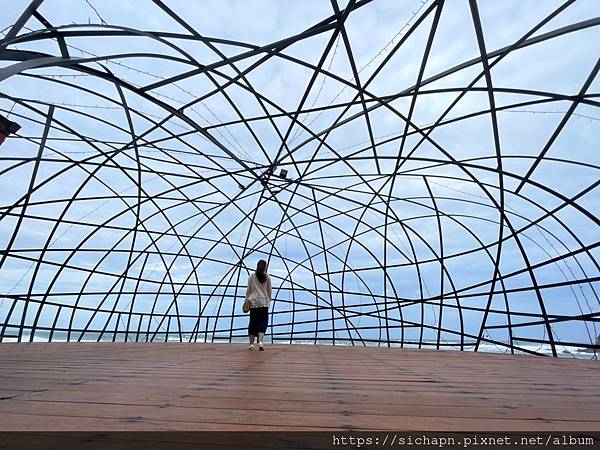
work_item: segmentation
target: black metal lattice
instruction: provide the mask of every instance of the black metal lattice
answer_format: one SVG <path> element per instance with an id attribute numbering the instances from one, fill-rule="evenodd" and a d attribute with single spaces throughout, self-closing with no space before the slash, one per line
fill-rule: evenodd
<path id="1" fill-rule="evenodd" d="M 0 45 L 0 114 L 22 125 L 0 148 L 0 340 L 233 341 L 245 337 L 247 317 L 241 311 L 247 277 L 259 258 L 268 259 L 274 292 L 268 334 L 274 341 L 499 350 L 558 355 L 564 348 L 597 350 L 599 307 L 598 130 L 598 49 L 581 53 L 586 73 L 563 62 L 585 42 L 600 42 L 600 17 L 590 17 L 595 3 L 568 1 L 526 12 L 531 25 L 506 38 L 501 32 L 518 10 L 486 15 L 476 0 L 462 2 L 418 1 L 396 18 L 383 47 L 355 31 L 364 14 L 376 11 L 381 2 L 366 0 L 325 3 L 330 13 L 265 45 L 208 36 L 174 5 L 158 0 L 144 2 L 152 22 L 127 25 L 127 12 L 107 23 L 100 4 L 87 3 L 100 23 L 55 23 L 51 2 L 33 0 L 5 30 Z M 535 69 L 539 49 L 552 49 L 551 72 Z M 474 54 L 461 50 L 460 32 L 469 38 Z M 451 20 L 462 13 L 461 31 Z"/>

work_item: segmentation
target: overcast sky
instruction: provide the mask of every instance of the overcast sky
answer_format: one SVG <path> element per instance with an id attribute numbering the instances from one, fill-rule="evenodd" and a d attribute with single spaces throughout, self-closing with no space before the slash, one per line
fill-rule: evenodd
<path id="1" fill-rule="evenodd" d="M 577 95 L 599 59 L 600 27 L 592 26 L 510 52 L 490 70 L 499 133 L 496 145 L 485 76 L 446 113 L 461 91 L 483 72 L 480 61 L 442 77 L 435 76 L 481 56 L 469 2 L 447 0 L 441 12 L 422 77 L 426 81 L 412 105 L 414 88 L 436 13 L 433 1 L 376 0 L 352 12 L 344 23 L 352 59 L 341 35 L 328 30 L 296 41 L 245 74 L 244 80 L 218 89 L 267 55 L 263 52 L 192 75 L 156 88 L 151 85 L 304 32 L 336 12 L 329 1 L 165 1 L 169 8 L 195 30 L 196 36 L 150 1 L 45 0 L 38 12 L 60 31 L 136 30 L 137 36 L 66 36 L 70 58 L 101 58 L 83 66 L 110 73 L 122 82 L 121 92 L 131 113 L 131 125 L 116 84 L 73 68 L 52 65 L 28 70 L 0 81 L 0 108 L 23 128 L 0 149 L 0 248 L 10 248 L 0 268 L 0 293 L 7 295 L 0 306 L 0 318 L 11 323 L 51 327 L 61 304 L 102 309 L 102 313 L 63 307 L 56 326 L 125 331 L 125 320 L 109 311 L 159 314 L 157 319 L 142 318 L 141 330 L 166 330 L 163 314 L 187 317 L 170 325 L 170 332 L 198 330 L 223 336 L 244 336 L 246 320 L 240 313 L 247 277 L 259 258 L 269 259 L 274 289 L 272 324 L 294 323 L 294 339 L 313 338 L 318 316 L 318 330 L 336 329 L 340 339 L 389 339 L 395 341 L 418 341 L 422 323 L 425 341 L 435 341 L 442 313 L 442 343 L 459 341 L 461 330 L 477 337 L 493 284 L 488 326 L 532 321 L 519 313 L 575 316 L 600 312 L 597 281 L 554 287 L 545 285 L 598 278 L 598 189 L 592 189 L 569 206 L 564 203 L 598 181 L 599 153 L 598 77 L 594 78 L 571 116 L 524 186 L 519 186 L 572 104 L 568 96 Z M 477 6 L 488 54 L 515 43 L 564 2 L 560 1 L 482 1 Z M 533 34 L 531 38 L 600 16 L 599 1 L 578 0 Z M 552 324 L 555 341 L 591 343 L 600 331 L 593 322 L 569 321 Z M 7 48 L 60 56 L 58 41 L 45 37 L 9 44 Z M 49 103 L 57 106 L 39 168 L 34 167 Z M 0 21 L 4 36 L 30 2 L 17 0 Z M 548 340 L 545 325 L 514 328 L 512 336 Z M 511 341 L 506 328 L 487 329 L 485 336 L 500 342 Z M 355 62 L 366 103 L 344 107 L 347 102 L 360 101 L 351 61 Z M 45 30 L 34 17 L 27 22 L 18 36 Z M 506 213 L 500 259 L 496 261 L 501 222 L 500 203 Z M 327 75 L 319 74 L 302 101 L 320 59 Z M 292 329 L 287 325 L 270 328 L 284 338 Z M 422 143 L 423 134 L 444 114 L 443 120 Z M 138 329 L 139 315 L 133 315 L 128 329 Z M 217 39 L 211 49 L 198 38 Z M 15 298 L 33 298 L 24 315 L 24 302 Z M 496 264 L 504 284 L 494 282 Z M 280 169 L 288 170 L 288 180 L 277 176 Z M 174 117 L 168 109 L 177 108 L 184 117 Z M 496 171 L 500 162 L 505 173 L 501 179 Z M 171 33 L 151 36 L 137 31 Z M 403 139 L 408 115 L 412 120 Z M 39 300 L 46 302 L 38 317 Z M 297 124 L 291 121 L 300 107 Z M 154 126 L 166 118 L 163 129 Z M 16 63 L 2 60 L 4 68 Z"/>

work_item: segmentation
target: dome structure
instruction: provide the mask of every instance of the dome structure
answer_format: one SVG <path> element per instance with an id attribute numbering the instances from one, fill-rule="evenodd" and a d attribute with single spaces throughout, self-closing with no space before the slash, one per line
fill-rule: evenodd
<path id="1" fill-rule="evenodd" d="M 0 340 L 236 342 L 246 336 L 247 317 L 241 312 L 247 279 L 259 259 L 268 260 L 274 295 L 267 340 L 289 343 L 364 345 L 554 354 L 594 351 L 600 331 L 599 269 L 599 71 L 600 11 L 597 1 L 495 2 L 391 1 L 307 2 L 217 2 L 198 8 L 188 1 L 68 1 L 62 10 L 53 2 L 34 0 L 3 16 L 0 50 L 0 116 L 22 128 L 8 132 L 0 153 Z"/>

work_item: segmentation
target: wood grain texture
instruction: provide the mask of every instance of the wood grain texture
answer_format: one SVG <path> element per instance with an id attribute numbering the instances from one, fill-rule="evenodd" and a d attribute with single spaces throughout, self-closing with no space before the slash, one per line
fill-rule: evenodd
<path id="1" fill-rule="evenodd" d="M 599 362 L 526 356 L 409 349 L 288 345 L 272 345 L 264 352 L 250 352 L 241 344 L 157 343 L 10 343 L 0 345 L 0 431 L 189 430 L 265 430 L 370 430 L 501 431 L 600 430 Z"/>

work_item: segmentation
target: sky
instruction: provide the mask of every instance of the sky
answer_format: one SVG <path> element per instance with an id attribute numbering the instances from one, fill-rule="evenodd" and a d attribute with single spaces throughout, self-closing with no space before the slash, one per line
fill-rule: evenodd
<path id="1" fill-rule="evenodd" d="M 43 56 L 62 56 L 58 42 L 35 17 L 29 19 L 11 42 L 5 36 L 30 2 L 19 0 L 1 20 L 3 58 L 0 62 L 0 110 L 23 127 L 0 147 L 0 296 L 2 339 L 47 339 L 51 330 L 73 330 L 68 339 L 116 339 L 157 338 L 211 340 L 245 336 L 247 319 L 241 312 L 247 278 L 260 258 L 268 259 L 274 289 L 269 334 L 283 340 L 338 339 L 349 344 L 473 344 L 478 338 L 500 349 L 549 347 L 550 342 L 591 345 L 599 334 L 598 198 L 599 132 L 598 24 L 580 25 L 600 17 L 600 4 L 593 0 L 577 0 L 537 30 L 529 32 L 564 3 L 560 1 L 478 1 L 476 13 L 466 1 L 373 1 L 354 9 L 337 29 L 332 25 L 302 36 L 348 4 L 323 1 L 165 1 L 175 18 L 151 1 L 45 0 L 37 11 L 65 38 L 70 60 L 46 64 L 5 76 L 17 62 L 4 55 L 27 51 Z M 50 104 L 54 106 L 45 145 L 41 145 Z M 526 35 L 532 44 L 501 53 Z M 578 29 L 544 40 L 545 35 L 570 26 Z M 482 44 L 491 67 L 487 78 L 481 58 Z"/>

